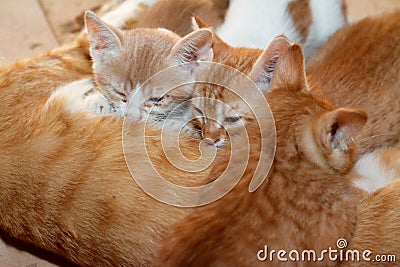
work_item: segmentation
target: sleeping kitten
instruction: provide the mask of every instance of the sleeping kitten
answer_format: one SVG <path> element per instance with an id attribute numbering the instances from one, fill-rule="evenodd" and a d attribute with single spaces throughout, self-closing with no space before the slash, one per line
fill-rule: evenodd
<path id="1" fill-rule="evenodd" d="M 253 112 L 254 107 L 249 106 L 249 102 L 250 98 L 257 97 L 256 92 L 259 88 L 255 86 L 249 87 L 249 84 L 243 84 L 243 79 L 239 77 L 237 73 L 232 71 L 228 68 L 219 69 L 218 64 L 216 68 L 202 69 L 198 76 L 200 80 L 204 80 L 215 81 L 211 84 L 197 83 L 191 100 L 191 108 L 193 116 L 193 128 L 199 129 L 202 138 L 206 140 L 209 144 L 214 145 L 219 148 L 223 147 L 229 140 L 229 136 L 235 135 L 243 123 L 246 124 L 255 119 Z M 246 75 L 262 88 L 267 89 L 272 76 L 272 71 L 277 58 L 279 54 L 290 46 L 289 40 L 283 36 L 277 37 L 272 40 L 266 49 L 259 54 L 257 50 L 242 48 L 232 48 L 221 41 L 215 34 L 213 47 L 215 54 L 214 60 L 227 66 L 232 66 L 245 75 Z M 239 91 L 239 96 L 235 91 L 235 89 Z M 247 99 L 242 97 L 247 95 Z M 258 95 L 263 98 L 262 94 Z M 224 85 L 220 86 L 216 84 Z"/>
<path id="2" fill-rule="evenodd" d="M 71 110 L 89 110 L 93 113 L 108 114 L 123 116 L 127 113 L 127 103 L 135 92 L 134 102 L 129 107 L 130 118 L 136 121 L 143 121 L 150 114 L 150 121 L 159 122 L 166 116 L 178 105 L 182 103 L 191 96 L 193 89 L 191 84 L 180 86 L 174 90 L 168 91 L 173 86 L 188 83 L 194 81 L 196 62 L 212 58 L 211 44 L 212 40 L 212 32 L 207 29 L 198 30 L 182 38 L 167 30 L 159 29 L 139 29 L 123 32 L 104 23 L 91 12 L 87 12 L 85 16 L 87 30 L 90 42 L 90 50 L 93 60 L 94 80 L 87 79 L 64 86 L 54 93 L 50 100 L 63 96 L 69 99 L 67 107 Z M 173 67 L 157 77 L 148 81 L 153 75 L 169 67 Z M 183 115 L 179 110 L 173 113 L 173 119 Z"/>
<path id="3" fill-rule="evenodd" d="M 276 64 L 273 68 L 272 79 L 265 89 L 271 91 L 266 95 L 273 113 L 277 130 L 277 143 L 275 159 L 267 181 L 254 194 L 247 191 L 248 184 L 257 165 L 257 151 L 253 150 L 247 170 L 238 185 L 225 197 L 205 207 L 201 207 L 171 229 L 156 259 L 155 266 L 263 266 L 267 265 L 276 266 L 337 266 L 338 262 L 330 261 L 326 256 L 323 262 L 281 262 L 277 260 L 264 262 L 257 259 L 257 253 L 267 245 L 269 249 L 289 251 L 295 249 L 299 251 L 314 249 L 319 256 L 323 249 L 336 248 L 336 241 L 340 238 L 350 239 L 354 230 L 356 217 L 355 210 L 361 196 L 344 177 L 351 167 L 355 158 L 353 141 L 362 130 L 367 118 L 365 112 L 347 108 L 336 108 L 310 94 L 304 70 L 304 61 L 299 44 L 291 45 L 286 49 L 284 44 Z M 218 164 L 214 170 L 218 170 Z"/>

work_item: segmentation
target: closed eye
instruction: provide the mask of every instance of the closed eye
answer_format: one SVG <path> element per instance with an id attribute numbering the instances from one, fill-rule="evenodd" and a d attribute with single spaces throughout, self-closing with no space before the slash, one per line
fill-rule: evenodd
<path id="1" fill-rule="evenodd" d="M 203 110 L 198 109 L 200 108 L 195 107 L 196 112 L 200 114 L 202 116 L 205 114 L 201 111 Z"/>
<path id="2" fill-rule="evenodd" d="M 153 98 L 149 98 L 148 101 L 153 102 L 159 102 L 165 97 L 151 97 Z"/>
<path id="3" fill-rule="evenodd" d="M 241 117 L 227 117 L 223 120 L 228 123 L 233 123 L 237 122 L 240 118 Z"/>

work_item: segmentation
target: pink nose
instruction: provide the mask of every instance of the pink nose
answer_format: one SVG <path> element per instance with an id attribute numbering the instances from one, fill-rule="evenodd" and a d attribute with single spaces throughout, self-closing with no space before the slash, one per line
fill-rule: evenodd
<path id="1" fill-rule="evenodd" d="M 213 139 L 211 138 L 205 138 L 204 141 L 205 142 L 209 145 L 214 145 L 221 140 L 220 139 L 220 138 Z"/>

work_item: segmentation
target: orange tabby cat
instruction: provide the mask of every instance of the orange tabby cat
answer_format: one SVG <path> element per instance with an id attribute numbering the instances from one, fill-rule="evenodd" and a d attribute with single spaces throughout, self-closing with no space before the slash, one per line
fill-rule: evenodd
<path id="1" fill-rule="evenodd" d="M 66 107 L 66 99 L 62 96 L 47 101 L 56 86 L 90 73 L 89 61 L 83 48 L 77 45 L 70 48 L 65 48 L 31 59 L 0 68 L 2 103 L 0 107 L 0 192 L 0 228 L 16 238 L 60 255 L 73 262 L 83 266 L 128 265 L 141 266 L 150 264 L 166 228 L 187 213 L 188 209 L 177 208 L 158 202 L 144 193 L 131 177 L 123 155 L 121 135 L 122 120 L 118 118 L 89 116 L 79 112 L 71 114 Z M 177 184 L 188 185 L 199 185 L 208 179 L 209 168 L 197 173 L 185 172 L 170 164 L 161 152 L 160 131 L 150 129 L 148 133 L 150 157 L 154 160 L 159 172 Z M 123 148 L 139 157 L 144 153 L 138 149 L 143 133 L 138 125 L 129 131 L 133 141 Z M 181 40 L 174 35 L 170 39 L 165 32 L 154 29 L 141 33 L 171 47 Z M 198 140 L 183 137 L 181 139 L 184 154 L 192 158 L 198 157 Z M 133 43 L 148 49 L 141 49 L 142 55 L 151 55 L 157 58 L 157 53 L 167 53 L 158 46 L 151 46 L 145 37 Z M 163 148 L 175 155 L 181 155 L 167 135 L 167 146 Z M 138 160 L 138 166 L 146 176 L 147 169 L 141 167 L 143 163 Z M 182 51 L 178 46 L 175 52 L 179 56 Z"/>
<path id="2" fill-rule="evenodd" d="M 314 249 L 319 256 L 323 249 L 336 248 L 336 241 L 340 238 L 351 238 L 355 224 L 355 209 L 361 194 L 352 188 L 350 183 L 344 179 L 344 175 L 352 165 L 353 153 L 353 141 L 362 130 L 367 118 L 364 112 L 346 108 L 336 108 L 308 93 L 309 88 L 305 77 L 303 57 L 299 46 L 295 43 L 282 53 L 275 66 L 270 85 L 270 92 L 266 95 L 274 115 L 277 129 L 277 146 L 275 158 L 268 180 L 255 193 L 248 193 L 247 186 L 257 162 L 250 159 L 250 165 L 239 184 L 228 195 L 216 202 L 200 208 L 172 228 L 159 253 L 155 266 L 265 266 L 302 266 L 321 265 L 323 262 L 279 262 L 276 257 L 271 263 L 269 256 L 267 263 L 258 260 L 257 253 L 267 245 L 270 250 L 287 249 L 285 251 Z M 326 256 L 322 266 L 336 266 L 339 262 L 329 261 Z M 260 69 L 259 75 L 266 75 Z"/>
<path id="3" fill-rule="evenodd" d="M 367 152 L 383 146 L 392 146 L 400 141 L 400 48 L 400 11 L 374 18 L 367 18 L 338 31 L 307 64 L 307 72 L 312 78 L 313 92 L 334 104 L 349 106 L 365 110 L 370 118 L 365 130 L 361 135 L 360 145 L 361 153 Z"/>

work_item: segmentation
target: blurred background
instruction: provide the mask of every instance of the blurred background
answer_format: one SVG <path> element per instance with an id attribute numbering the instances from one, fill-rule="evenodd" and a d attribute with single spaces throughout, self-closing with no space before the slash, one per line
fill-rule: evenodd
<path id="1" fill-rule="evenodd" d="M 104 4 L 111 0 L 0 0 L 0 65 L 10 63 L 18 59 L 27 58 L 57 47 L 74 39 L 83 24 L 82 17 L 83 12 L 88 9 L 96 11 Z M 28 252 L 24 250 L 27 248 L 18 243 L 8 239 L 4 234 L 0 233 L 0 267 L 26 266 L 31 267 L 68 266 L 65 262 L 57 258 L 32 248 L 28 248 Z M 400 0 L 346 0 L 348 7 L 349 20 L 353 22 L 367 16 L 376 16 L 393 10 L 400 7 Z"/>

